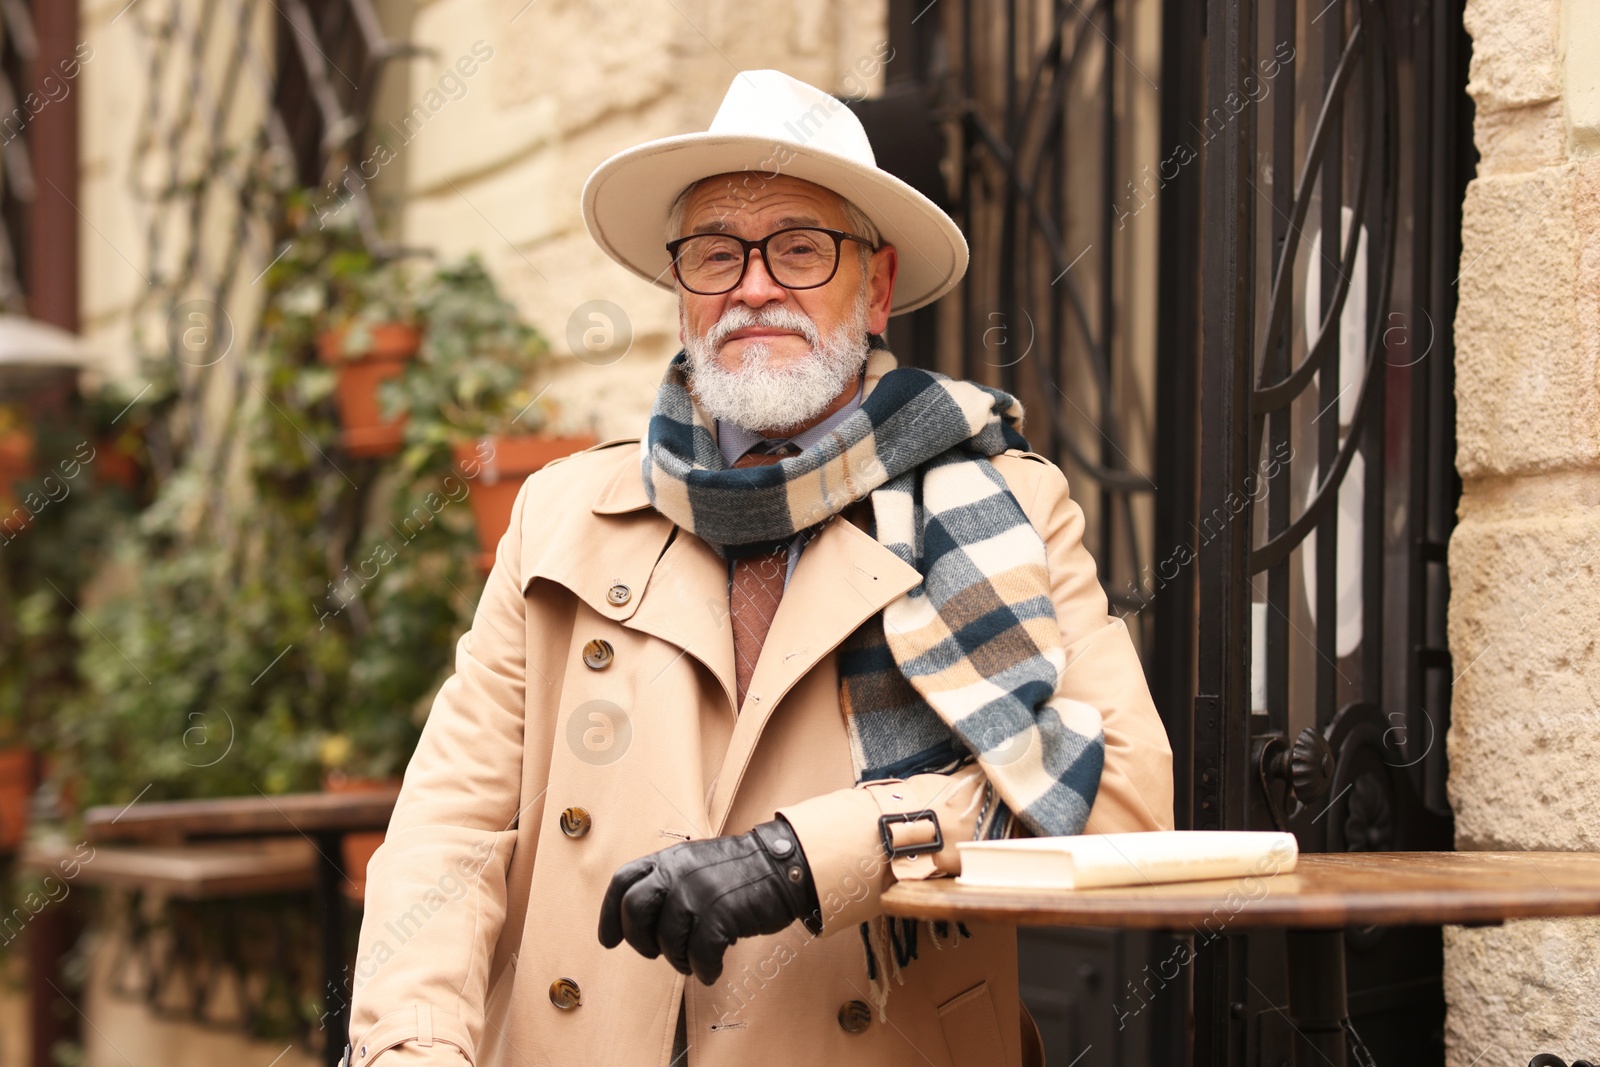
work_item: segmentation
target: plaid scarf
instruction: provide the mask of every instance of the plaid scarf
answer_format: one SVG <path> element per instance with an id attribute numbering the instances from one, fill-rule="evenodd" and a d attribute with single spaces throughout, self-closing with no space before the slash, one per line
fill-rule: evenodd
<path id="1" fill-rule="evenodd" d="M 923 576 L 922 581 L 862 625 L 838 649 L 839 694 L 858 783 L 925 773 L 949 774 L 977 759 L 987 780 L 975 837 L 1007 837 L 1018 820 L 1037 836 L 1083 833 L 1107 754 L 1098 709 L 1055 693 L 1065 662 L 1043 542 L 988 456 L 1028 446 L 1021 433 L 1023 407 L 1009 393 L 898 364 L 881 337 L 872 333 L 861 406 L 808 450 L 770 466 L 730 469 L 688 386 L 688 356 L 678 351 L 660 384 L 643 453 L 644 488 L 656 510 L 730 559 L 770 552 L 826 523 L 859 499 L 871 499 L 874 537 Z M 901 969 L 917 957 L 917 922 L 879 917 L 861 926 L 869 985 L 879 1016 L 887 1020 L 891 977 L 904 984 Z M 927 933 L 936 950 L 968 933 L 964 925 L 932 921 Z"/>
<path id="2" fill-rule="evenodd" d="M 1011 813 L 1036 836 L 1081 834 L 1097 791 L 1105 753 L 1099 710 L 1055 694 L 1065 655 L 1053 604 L 1044 544 L 988 457 L 1014 447 L 1026 450 L 1021 403 L 1003 391 L 917 368 L 900 366 L 879 335 L 870 335 L 862 405 L 809 450 L 771 465 L 729 469 L 718 448 L 710 423 L 691 396 L 685 351 L 670 362 L 654 403 L 642 458 L 643 483 L 656 510 L 730 559 L 771 552 L 835 516 L 858 499 L 871 498 L 873 537 L 920 573 L 923 580 L 862 625 L 837 652 L 842 701 L 857 783 L 929 772 L 949 773 L 976 758 L 989 784 L 976 836 L 1001 837 L 1012 831 Z M 903 939 L 889 930 L 897 966 L 915 957 L 915 925 L 906 923 Z M 872 936 L 865 929 L 870 977 L 878 978 Z"/>

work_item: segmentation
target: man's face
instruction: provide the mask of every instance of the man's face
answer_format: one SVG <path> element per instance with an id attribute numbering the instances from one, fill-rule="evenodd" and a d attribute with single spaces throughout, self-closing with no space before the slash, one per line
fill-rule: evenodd
<path id="1" fill-rule="evenodd" d="M 887 322 L 897 261 L 894 249 L 886 245 L 873 253 L 863 274 L 858 243 L 846 240 L 840 248 L 838 271 L 829 283 L 814 289 L 788 290 L 774 282 L 759 252 L 752 252 L 743 278 L 732 292 L 706 296 L 678 288 L 681 304 L 680 341 L 688 341 L 687 332 L 701 338 L 732 308 L 741 304 L 753 311 L 777 306 L 809 318 L 823 338 L 852 323 L 865 286 L 867 331 L 881 333 Z M 687 201 L 683 233 L 724 232 L 753 241 L 790 226 L 817 226 L 854 232 L 846 221 L 838 194 L 810 182 L 787 176 L 736 173 L 717 176 L 700 182 Z M 732 330 L 718 347 L 717 360 L 727 371 L 735 371 L 753 344 L 765 353 L 764 363 L 772 372 L 813 355 L 813 348 L 797 329 L 780 326 L 756 325 Z"/>

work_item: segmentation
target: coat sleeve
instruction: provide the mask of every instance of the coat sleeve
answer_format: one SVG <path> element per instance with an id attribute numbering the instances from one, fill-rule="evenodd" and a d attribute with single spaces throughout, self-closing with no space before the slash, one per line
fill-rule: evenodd
<path id="1" fill-rule="evenodd" d="M 1093 560 L 1082 543 L 1084 519 L 1059 468 L 1035 454 L 1014 452 L 993 459 L 1046 545 L 1054 602 L 1067 659 L 1056 692 L 1100 709 L 1106 745 L 1105 767 L 1085 832 L 1098 833 L 1173 829 L 1172 748 L 1149 692 L 1135 648 L 1122 620 L 1111 616 Z M 960 867 L 956 842 L 973 838 L 984 799 L 986 779 L 975 763 L 952 775 L 928 774 L 862 785 L 818 796 L 777 810 L 793 826 L 814 875 L 823 914 L 823 935 L 849 929 L 879 913 L 879 896 L 896 880 L 958 874 Z M 944 844 L 938 853 L 889 862 L 879 836 L 879 816 L 927 809 L 936 812 Z M 891 826 L 897 845 L 932 840 L 931 825 L 925 822 Z"/>
<path id="2" fill-rule="evenodd" d="M 530 483 L 523 484 L 471 626 L 457 644 L 455 670 L 439 690 L 410 763 L 386 837 L 370 861 L 351 1003 L 351 1063 L 359 1067 L 378 1061 L 382 1067 L 453 1067 L 473 1063 L 483 1034 L 488 970 L 507 910 L 507 873 L 516 833 L 522 766 L 526 656 L 523 590 L 519 587 L 522 517 Z"/>

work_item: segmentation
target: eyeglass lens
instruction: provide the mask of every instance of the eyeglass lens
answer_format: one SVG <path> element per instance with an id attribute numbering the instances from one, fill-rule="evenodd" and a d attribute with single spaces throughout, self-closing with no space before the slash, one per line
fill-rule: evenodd
<path id="1" fill-rule="evenodd" d="M 801 228 L 784 231 L 770 236 L 763 259 L 767 271 L 778 284 L 793 288 L 804 288 L 824 284 L 833 274 L 838 253 L 837 243 L 831 235 L 821 230 Z M 688 288 L 705 292 L 728 291 L 736 285 L 745 264 L 745 250 L 738 241 L 726 235 L 704 234 L 691 237 L 679 245 L 676 263 L 680 279 Z"/>

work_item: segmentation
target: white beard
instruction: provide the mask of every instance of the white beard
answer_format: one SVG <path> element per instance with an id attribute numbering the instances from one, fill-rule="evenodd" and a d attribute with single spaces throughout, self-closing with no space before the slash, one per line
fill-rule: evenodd
<path id="1" fill-rule="evenodd" d="M 820 415 L 861 372 L 867 359 L 868 293 L 864 285 L 849 320 L 823 337 L 811 318 L 781 304 L 754 310 L 744 304 L 733 304 L 702 337 L 692 333 L 680 301 L 680 318 L 689 365 L 689 387 L 708 416 L 729 420 L 752 432 L 767 431 L 778 433 L 805 423 Z M 746 341 L 738 369 L 729 371 L 718 361 L 719 350 L 730 332 L 750 326 L 767 326 L 801 333 L 811 350 L 810 358 L 799 358 L 780 368 L 768 367 L 773 347 L 764 340 Z"/>

